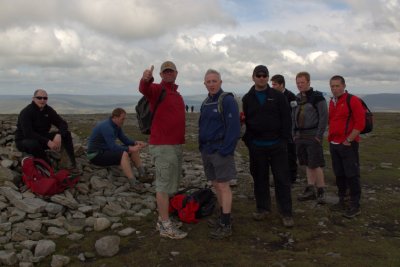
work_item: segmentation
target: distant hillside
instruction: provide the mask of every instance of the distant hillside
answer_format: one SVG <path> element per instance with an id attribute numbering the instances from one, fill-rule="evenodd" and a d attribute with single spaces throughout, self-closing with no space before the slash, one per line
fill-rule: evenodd
<path id="1" fill-rule="evenodd" d="M 109 113 L 114 107 L 121 107 L 125 109 L 130 113 L 134 113 L 134 108 L 141 95 L 118 95 L 114 96 L 96 95 L 72 95 L 61 94 L 57 95 L 50 95 L 48 103 L 57 110 L 60 114 L 82 114 Z M 366 95 L 362 97 L 373 112 L 400 112 L 400 94 L 376 94 L 372 95 Z M 31 102 L 31 96 L 3 95 L 0 98 L 0 114 L 14 114 L 19 113 L 22 108 Z M 198 112 L 202 103 L 206 96 L 205 94 L 201 95 L 183 96 L 186 105 L 194 107 L 194 111 Z"/>
<path id="2" fill-rule="evenodd" d="M 400 110 L 400 94 L 374 94 L 370 95 L 366 95 L 362 98 L 367 104 L 373 112 L 399 112 Z"/>

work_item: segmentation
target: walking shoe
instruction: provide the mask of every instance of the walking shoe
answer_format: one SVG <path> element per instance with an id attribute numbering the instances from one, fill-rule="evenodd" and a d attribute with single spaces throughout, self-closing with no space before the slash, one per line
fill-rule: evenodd
<path id="1" fill-rule="evenodd" d="M 266 219 L 269 214 L 269 211 L 263 210 L 258 210 L 255 212 L 253 212 L 252 216 L 255 221 L 261 221 Z"/>
<path id="2" fill-rule="evenodd" d="M 357 207 L 352 207 L 348 209 L 343 215 L 345 217 L 350 219 L 355 217 L 361 214 L 361 211 L 359 207 L 355 208 Z"/>
<path id="3" fill-rule="evenodd" d="M 174 227 L 179 229 L 180 228 L 182 227 L 183 223 L 180 221 L 178 221 L 174 219 L 170 218 L 170 220 Z M 158 219 L 156 225 L 156 230 L 159 231 L 160 231 L 161 225 L 162 223 L 160 219 Z"/>
<path id="4" fill-rule="evenodd" d="M 163 223 L 162 222 L 159 226 L 160 236 L 163 237 L 167 237 L 173 239 L 182 239 L 186 237 L 187 235 L 187 233 L 175 227 L 174 225 L 170 220 L 169 222 Z"/>
<path id="5" fill-rule="evenodd" d="M 298 195 L 297 198 L 300 201 L 315 200 L 316 198 L 316 196 L 314 186 L 307 186 L 302 194 Z"/>
<path id="6" fill-rule="evenodd" d="M 154 177 L 153 177 L 146 173 L 147 174 L 144 174 L 140 175 L 140 174 L 136 177 L 138 181 L 140 181 L 142 183 L 152 183 L 154 181 Z"/>
<path id="7" fill-rule="evenodd" d="M 290 228 L 294 226 L 294 221 L 292 216 L 284 216 L 286 217 L 282 217 L 282 222 L 285 227 Z"/>
<path id="8" fill-rule="evenodd" d="M 215 228 L 220 224 L 221 220 L 220 216 L 218 215 L 216 215 L 212 217 L 207 220 L 207 224 L 209 228 Z"/>
<path id="9" fill-rule="evenodd" d="M 223 224 L 220 223 L 217 228 L 211 231 L 210 234 L 210 238 L 215 239 L 223 239 L 228 237 L 232 235 L 232 226 L 231 224 L 227 225 Z"/>
<path id="10" fill-rule="evenodd" d="M 317 193 L 317 203 L 320 204 L 326 204 L 326 201 L 325 192 L 324 188 L 318 188 Z"/>
<path id="11" fill-rule="evenodd" d="M 346 210 L 346 206 L 344 200 L 339 200 L 339 202 L 330 206 L 329 209 L 334 212 L 344 212 Z"/>

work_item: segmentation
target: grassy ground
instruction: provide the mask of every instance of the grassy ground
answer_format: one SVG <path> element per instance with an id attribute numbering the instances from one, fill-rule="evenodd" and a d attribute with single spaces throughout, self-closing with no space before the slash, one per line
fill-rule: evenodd
<path id="1" fill-rule="evenodd" d="M 155 213 L 139 222 L 124 222 L 125 226 L 131 226 L 140 231 L 140 234 L 122 238 L 121 251 L 112 258 L 98 258 L 82 263 L 75 257 L 81 252 L 94 252 L 94 241 L 100 237 L 114 232 L 88 233 L 80 243 L 74 243 L 65 239 L 57 239 L 57 254 L 71 255 L 72 261 L 69 266 L 241 266 L 370 266 L 400 266 L 400 143 L 400 114 L 375 114 L 375 130 L 364 139 L 360 147 L 363 192 L 362 201 L 362 215 L 352 220 L 345 219 L 338 213 L 331 213 L 327 207 L 308 202 L 303 204 L 296 200 L 296 194 L 302 190 L 303 183 L 293 187 L 293 199 L 295 227 L 291 229 L 284 228 L 274 205 L 273 212 L 265 222 L 252 221 L 251 214 L 255 206 L 252 194 L 251 178 L 247 172 L 240 175 L 239 184 L 236 188 L 233 206 L 234 226 L 234 235 L 227 240 L 217 241 L 208 239 L 208 229 L 206 219 L 195 225 L 185 225 L 184 229 L 190 233 L 185 240 L 169 240 L 160 238 L 154 227 Z M 329 155 L 326 155 L 327 167 L 325 171 L 329 194 L 335 196 L 334 178 L 331 171 Z M 86 136 L 90 131 L 91 123 L 82 124 L 76 123 L 72 126 L 79 130 L 82 136 Z M 195 135 L 189 135 L 185 151 L 197 151 Z M 196 131 L 196 114 L 189 114 L 189 131 Z M 237 150 L 246 159 L 246 151 L 241 143 Z M 139 136 L 137 129 L 127 127 L 128 133 Z M 43 263 L 39 266 L 49 266 L 49 261 Z"/>

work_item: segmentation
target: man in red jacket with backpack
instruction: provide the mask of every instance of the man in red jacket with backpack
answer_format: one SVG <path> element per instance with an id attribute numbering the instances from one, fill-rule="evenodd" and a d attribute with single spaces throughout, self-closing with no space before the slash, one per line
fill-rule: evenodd
<path id="1" fill-rule="evenodd" d="M 165 61 L 160 68 L 160 75 L 162 79 L 161 84 L 154 83 L 154 79 L 153 75 L 154 65 L 144 71 L 139 86 L 139 91 L 146 97 L 150 104 L 150 108 L 153 113 L 156 103 L 163 91 L 165 91 L 165 97 L 158 105 L 153 117 L 149 142 L 149 151 L 155 164 L 156 174 L 156 178 L 155 182 L 157 207 L 159 216 L 156 227 L 160 232 L 160 236 L 175 239 L 182 239 L 188 234 L 178 228 L 183 225 L 172 221 L 169 217 L 169 196 L 176 193 L 181 179 L 183 150 L 182 145 L 185 141 L 185 107 L 183 99 L 179 92 L 177 91 L 178 87 L 175 83 L 178 72 L 174 63 L 170 61 Z"/>
<path id="2" fill-rule="evenodd" d="M 330 150 L 333 170 L 336 177 L 336 182 L 338 189 L 339 202 L 331 207 L 331 210 L 344 212 L 343 217 L 352 218 L 360 214 L 360 203 L 361 189 L 360 180 L 359 151 L 360 132 L 365 128 L 365 112 L 360 99 L 355 96 L 350 96 L 346 90 L 345 80 L 342 76 L 336 75 L 330 79 L 330 87 L 333 95 L 329 105 L 329 131 L 328 140 L 330 144 Z M 346 207 L 345 196 L 349 188 L 350 198 L 350 206 Z M 350 97 L 349 104 L 348 103 L 348 97 Z"/>

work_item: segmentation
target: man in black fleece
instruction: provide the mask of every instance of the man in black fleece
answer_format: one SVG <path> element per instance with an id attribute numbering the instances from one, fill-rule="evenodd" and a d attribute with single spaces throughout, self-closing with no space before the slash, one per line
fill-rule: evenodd
<path id="1" fill-rule="evenodd" d="M 46 91 L 42 89 L 37 89 L 34 93 L 31 104 L 28 105 L 20 112 L 17 123 L 17 129 L 15 133 L 15 139 L 18 150 L 31 154 L 35 157 L 43 159 L 50 164 L 50 162 L 45 151 L 45 150 L 60 151 L 62 145 L 63 145 L 70 160 L 70 170 L 75 173 L 79 172 L 76 167 L 76 162 L 71 134 L 68 128 L 67 122 L 61 118 L 53 108 L 47 105 L 48 96 Z M 59 130 L 56 132 L 49 132 L 53 124 Z"/>
<path id="2" fill-rule="evenodd" d="M 285 96 L 280 92 L 268 86 L 269 72 L 266 66 L 262 65 L 257 65 L 254 70 L 252 77 L 254 84 L 249 91 L 242 98 L 246 129 L 243 139 L 249 151 L 250 163 L 250 172 L 254 181 L 254 193 L 256 201 L 256 211 L 252 214 L 255 220 L 265 220 L 271 211 L 271 197 L 269 185 L 269 174 L 271 169 L 273 176 L 275 187 L 275 195 L 279 212 L 281 213 L 284 226 L 289 227 L 293 227 L 294 223 L 292 214 L 291 184 L 289 171 L 287 149 L 287 143 L 291 136 L 291 119 L 289 105 Z"/>

